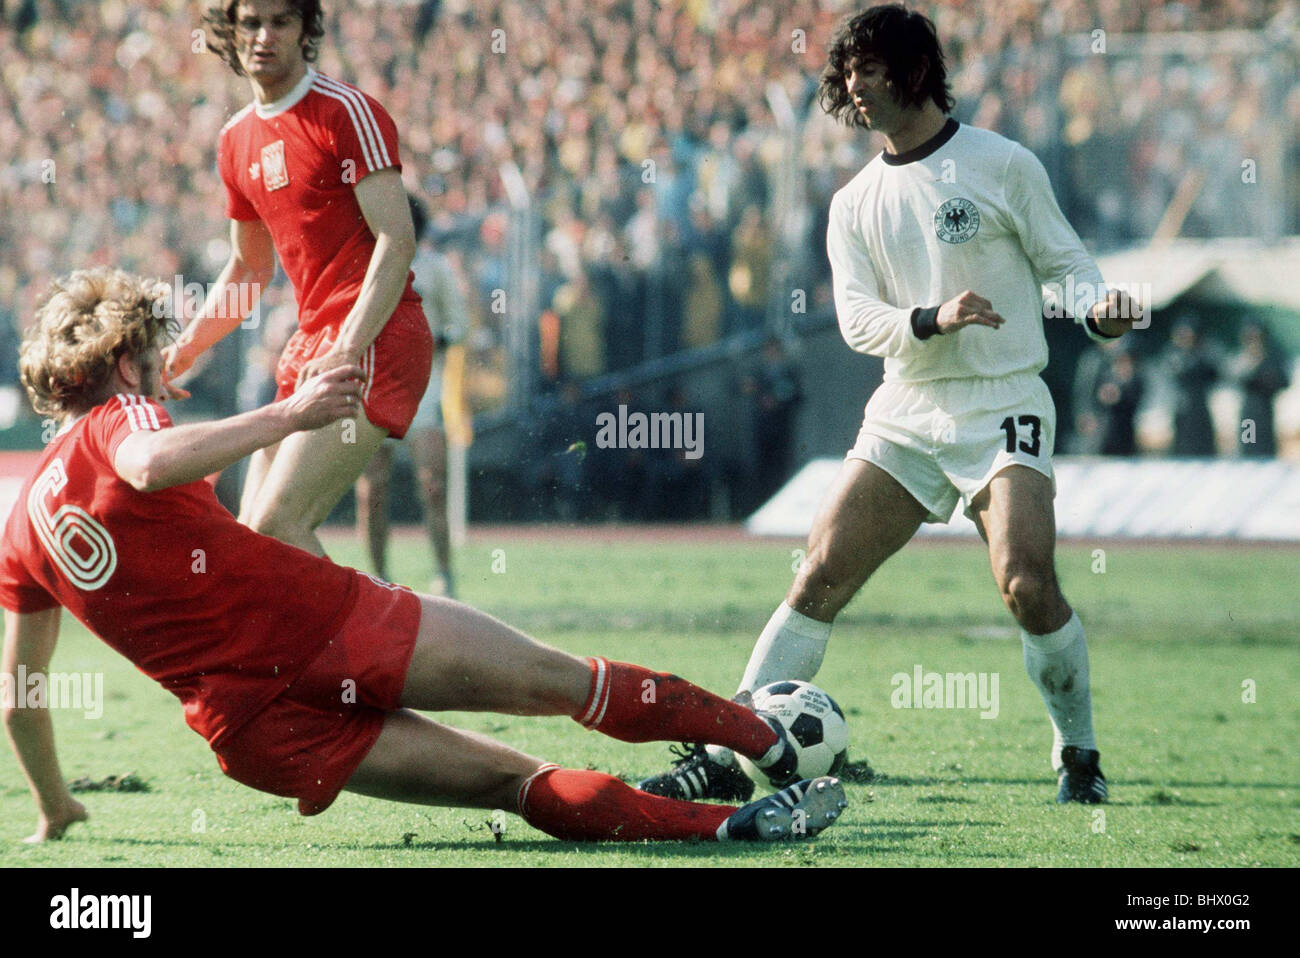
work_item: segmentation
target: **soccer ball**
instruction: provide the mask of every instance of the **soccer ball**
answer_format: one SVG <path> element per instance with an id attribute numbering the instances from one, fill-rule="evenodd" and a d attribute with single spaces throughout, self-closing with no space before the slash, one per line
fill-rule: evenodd
<path id="1" fill-rule="evenodd" d="M 842 710 L 825 691 L 807 682 L 796 680 L 783 680 L 764 686 L 754 692 L 751 706 L 757 711 L 774 716 L 785 728 L 798 753 L 798 762 L 794 779 L 798 780 L 839 773 L 847 758 L 848 730 Z M 738 753 L 737 757 L 743 769 L 752 779 L 777 786 L 750 760 Z"/>

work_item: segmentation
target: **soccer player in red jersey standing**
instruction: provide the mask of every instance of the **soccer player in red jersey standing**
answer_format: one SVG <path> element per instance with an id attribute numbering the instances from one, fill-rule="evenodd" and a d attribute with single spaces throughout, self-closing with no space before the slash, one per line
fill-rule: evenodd
<path id="1" fill-rule="evenodd" d="M 225 124 L 217 156 L 231 222 L 231 256 L 196 318 L 165 353 L 165 380 L 184 374 L 198 356 L 242 322 L 259 292 L 274 276 L 276 253 L 293 286 L 299 311 L 299 327 L 284 350 L 277 371 L 278 400 L 290 396 L 311 377 L 348 364 L 362 367 L 366 381 L 358 414 L 338 424 L 295 434 L 253 454 L 240 505 L 240 522 L 321 556 L 325 553 L 314 531 L 360 474 L 386 436 L 403 437 L 425 390 L 434 346 L 409 274 L 416 243 L 403 184 L 395 124 L 379 103 L 352 86 L 320 74 L 311 67 L 324 28 L 321 4 L 310 0 L 241 0 L 210 9 L 205 18 L 210 46 L 251 84 L 254 100 Z"/>
<path id="2" fill-rule="evenodd" d="M 61 778 L 48 709 L 16 706 L 17 676 L 47 673 L 63 608 L 181 700 L 187 723 L 208 741 L 226 775 L 254 788 L 297 799 L 301 814 L 319 814 L 343 791 L 420 804 L 512 809 L 545 833 L 568 840 L 766 840 L 814 834 L 835 821 L 846 803 L 835 778 L 805 780 L 743 807 L 689 803 L 638 792 L 604 772 L 559 768 L 487 738 L 436 723 L 411 709 L 492 711 L 525 715 L 564 715 L 621 741 L 696 740 L 718 743 L 752 758 L 784 785 L 798 758 L 780 723 L 666 673 L 552 649 L 467 606 L 381 582 L 248 529 L 222 508 L 203 477 L 265 447 L 284 443 L 356 412 L 367 386 L 357 365 L 335 366 L 269 406 L 222 420 L 173 427 L 159 400 L 163 392 L 161 338 L 166 326 L 165 286 L 103 267 L 74 274 L 54 284 L 22 346 L 21 376 L 36 409 L 63 422 L 21 491 L 0 540 L 0 605 L 6 609 L 0 684 L 4 723 L 39 809 L 35 842 L 57 838 L 87 814 Z"/>

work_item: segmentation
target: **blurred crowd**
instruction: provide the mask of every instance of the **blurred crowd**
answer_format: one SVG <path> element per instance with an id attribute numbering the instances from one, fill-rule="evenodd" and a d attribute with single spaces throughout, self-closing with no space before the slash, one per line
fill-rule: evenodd
<path id="1" fill-rule="evenodd" d="M 828 36 L 847 6 L 833 0 L 456 0 L 326 3 L 328 28 L 318 67 L 377 96 L 398 121 L 408 182 L 431 204 L 436 238 L 460 268 L 474 315 L 475 402 L 491 406 L 504 392 L 502 311 L 492 307 L 507 283 L 510 219 L 506 182 L 524 185 L 538 217 L 538 310 L 555 337 L 544 379 L 583 379 L 764 324 L 775 268 L 795 259 L 813 306 L 828 299 L 823 239 L 828 197 L 879 145 L 820 118 L 812 99 Z M 108 260 L 162 276 L 214 277 L 227 251 L 214 153 L 219 128 L 248 98 L 247 86 L 205 50 L 194 1 L 3 0 L 0 4 L 0 140 L 9 147 L 0 162 L 0 309 L 6 326 L 21 323 L 46 280 L 71 266 Z M 959 117 L 1017 138 L 1045 158 L 1068 216 L 1100 248 L 1149 235 L 1190 168 L 1213 178 L 1246 157 L 1267 155 L 1268 137 L 1300 130 L 1300 85 L 1270 59 L 1221 54 L 1149 60 L 1118 54 L 1061 56 L 1059 38 L 1102 31 L 1112 47 L 1132 33 L 1237 28 L 1286 32 L 1296 10 L 1278 0 L 1185 0 L 1152 4 L 1107 0 L 1007 0 L 993 5 L 944 0 L 918 6 L 933 15 L 948 52 Z M 1252 194 L 1212 188 L 1195 203 L 1183 231 L 1251 232 Z M 785 195 L 804 197 L 798 215 L 773 202 L 789 169 L 786 137 L 773 118 L 772 84 L 807 122 L 799 144 L 807 180 Z M 1289 124 L 1266 112 L 1279 81 Z"/>
<path id="2" fill-rule="evenodd" d="M 849 6 L 840 0 L 365 0 L 326 2 L 327 30 L 317 68 L 360 86 L 387 107 L 399 126 L 405 179 L 433 215 L 429 237 L 459 275 L 469 310 L 467 385 L 474 411 L 502 407 L 512 374 L 503 290 L 519 288 L 519 229 L 533 231 L 525 264 L 535 299 L 536 394 L 527 400 L 527 500 L 552 518 L 645 520 L 744 514 L 765 500 L 795 468 L 791 444 L 802 393 L 796 368 L 775 339 L 733 380 L 738 418 L 709 425 L 741 437 L 736 454 L 689 459 L 679 450 L 596 449 L 590 443 L 595 413 L 612 407 L 692 413 L 693 398 L 672 386 L 585 399 L 580 383 L 744 331 L 786 329 L 795 286 L 808 312 L 830 308 L 829 266 L 823 251 L 829 197 L 884 144 L 878 137 L 832 125 L 814 103 L 826 42 Z M 934 18 L 947 53 L 958 118 L 1017 138 L 1043 159 L 1068 218 L 1097 252 L 1149 238 L 1173 204 L 1183 236 L 1257 235 L 1273 215 L 1282 233 L 1300 233 L 1300 177 L 1265 189 L 1243 173 L 1242 158 L 1258 158 L 1267 183 L 1277 183 L 1268 158 L 1284 155 L 1300 169 L 1300 93 L 1294 53 L 1279 52 L 1300 21 L 1293 0 L 1004 0 L 994 3 L 944 0 L 914 4 Z M 183 282 L 211 282 L 229 252 L 215 152 L 219 129 L 249 98 L 248 86 L 206 49 L 192 0 L 0 0 L 0 341 L 0 376 L 14 383 L 16 337 L 48 279 L 76 266 L 105 262 Z M 1286 386 L 1286 363 L 1259 326 L 1248 326 L 1235 354 L 1216 353 L 1188 322 L 1161 356 L 1089 349 L 1075 374 L 1072 452 L 1130 454 L 1144 447 L 1142 411 L 1157 406 L 1169 412 L 1164 447 L 1181 455 L 1210 455 L 1217 449 L 1208 403 L 1217 386 L 1233 385 L 1242 397 L 1241 455 L 1273 455 L 1272 398 Z M 200 411 L 226 413 L 270 400 L 276 359 L 297 318 L 292 292 L 280 276 L 246 329 L 225 341 L 192 386 Z M 1131 53 L 1132 34 L 1253 30 L 1251 54 L 1225 43 L 1205 51 Z"/>
<path id="3" fill-rule="evenodd" d="M 704 410 L 683 383 L 661 388 L 622 388 L 614 395 L 586 400 L 573 380 L 552 393 L 539 394 L 531 414 L 538 425 L 521 460 L 530 464 L 520 477 L 525 487 L 522 510 L 527 516 L 572 521 L 613 519 L 638 522 L 739 517 L 751 513 L 775 493 L 797 467 L 795 418 L 804 398 L 799 368 L 779 338 L 770 337 L 754 357 L 733 364 L 725 375 L 736 395 L 734 407 L 725 413 L 713 405 Z M 626 412 L 688 417 L 699 414 L 699 454 L 692 455 L 690 449 L 607 446 L 591 442 L 597 416 L 626 408 Z M 732 433 L 719 443 L 719 424 Z M 707 451 L 702 441 L 706 428 L 711 438 Z"/>
<path id="4" fill-rule="evenodd" d="M 1221 454 L 1268 459 L 1278 454 L 1278 437 L 1275 422 L 1275 399 L 1290 386 L 1290 360 L 1262 324 L 1250 318 L 1241 324 L 1236 350 L 1227 349 L 1205 336 L 1201 319 L 1191 310 L 1174 315 L 1167 346 L 1152 357 L 1143 358 L 1124 340 L 1084 352 L 1075 367 L 1073 434 L 1068 451 L 1079 454 L 1126 456 L 1158 450 L 1177 457 L 1213 457 Z M 1158 423 L 1143 429 L 1143 412 L 1165 412 Z M 1214 401 L 1223 394 L 1231 411 L 1215 416 Z"/>

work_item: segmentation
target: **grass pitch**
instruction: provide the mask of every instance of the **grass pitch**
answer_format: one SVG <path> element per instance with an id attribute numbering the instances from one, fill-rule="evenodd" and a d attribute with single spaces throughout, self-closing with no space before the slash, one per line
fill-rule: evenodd
<path id="1" fill-rule="evenodd" d="M 1088 629 L 1097 733 L 1113 799 L 1105 807 L 1056 807 L 1046 712 L 1023 670 L 1018 634 L 995 593 L 981 546 L 921 542 L 891 560 L 839 619 L 818 680 L 846 710 L 859 771 L 844 820 L 815 841 L 778 847 L 725 847 L 704 843 L 585 846 L 554 841 L 509 815 L 503 841 L 494 840 L 485 812 L 388 804 L 345 794 L 325 815 L 303 820 L 288 800 L 255 792 L 222 777 L 206 744 L 185 727 L 176 701 L 66 616 L 52 670 L 104 672 L 105 704 L 97 721 L 71 710 L 54 713 L 64 777 L 98 782 L 133 773 L 114 787 L 79 795 L 92 817 L 61 842 L 31 848 L 20 843 L 36 821 L 33 806 L 11 750 L 0 751 L 0 866 L 564 866 L 733 865 L 966 866 L 1294 866 L 1300 863 L 1300 767 L 1294 750 L 1300 728 L 1295 581 L 1300 551 L 1292 549 L 1111 544 L 1061 546 L 1057 562 L 1065 590 Z M 604 530 L 537 532 L 479 532 L 456 557 L 461 598 L 575 654 L 597 653 L 672 671 L 730 695 L 760 629 L 788 586 L 799 543 L 677 536 L 621 538 Z M 449 723 L 482 731 L 547 760 L 605 770 L 632 780 L 666 765 L 664 746 L 616 743 L 566 720 L 447 713 Z M 893 676 L 924 672 L 998 675 L 997 717 L 981 718 L 979 709 L 896 709 Z M 393 578 L 420 586 L 429 576 L 425 548 L 417 536 L 394 542 Z M 360 547 L 346 534 L 327 538 L 334 559 L 365 568 Z"/>

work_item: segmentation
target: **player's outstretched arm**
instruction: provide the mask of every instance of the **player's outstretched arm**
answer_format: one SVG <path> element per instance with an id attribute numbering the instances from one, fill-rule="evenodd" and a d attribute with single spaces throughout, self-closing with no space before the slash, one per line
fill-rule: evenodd
<path id="1" fill-rule="evenodd" d="M 231 256 L 206 297 L 199 313 L 180 334 L 175 343 L 164 350 L 164 372 L 167 380 L 172 380 L 186 372 L 200 355 L 244 321 L 246 314 L 260 297 L 261 290 L 274 278 L 275 254 L 271 234 L 261 220 L 231 220 Z M 178 310 L 181 304 L 173 304 Z M 171 398 L 180 398 L 176 393 Z"/>
<path id="2" fill-rule="evenodd" d="M 3 719 L 6 731 L 27 780 L 38 810 L 37 830 L 25 840 L 30 843 L 61 839 L 69 826 L 88 817 L 84 806 L 73 798 L 62 776 L 55 749 L 53 726 L 49 709 L 44 707 L 19 707 L 18 696 L 26 696 L 27 688 L 18 684 L 17 678 L 21 671 L 24 676 L 47 673 L 58 635 L 61 609 L 57 608 L 31 613 L 5 612 L 5 635 L 0 670 L 4 677 Z"/>
<path id="3" fill-rule="evenodd" d="M 408 199 L 398 171 L 393 167 L 369 174 L 356 184 L 354 192 L 364 218 L 376 241 L 360 291 L 340 330 L 338 339 L 327 353 L 304 364 L 299 375 L 298 383 L 338 365 L 357 363 L 391 317 L 402 297 L 416 249 L 416 244 Z"/>
<path id="4" fill-rule="evenodd" d="M 364 380 L 362 370 L 356 366 L 341 366 L 317 377 L 286 399 L 249 412 L 219 420 L 151 431 L 143 430 L 131 433 L 120 443 L 113 463 L 118 476 L 138 490 L 148 492 L 195 481 L 229 466 L 258 449 L 274 444 L 296 431 L 317 429 L 342 418 L 357 414 Z"/>

